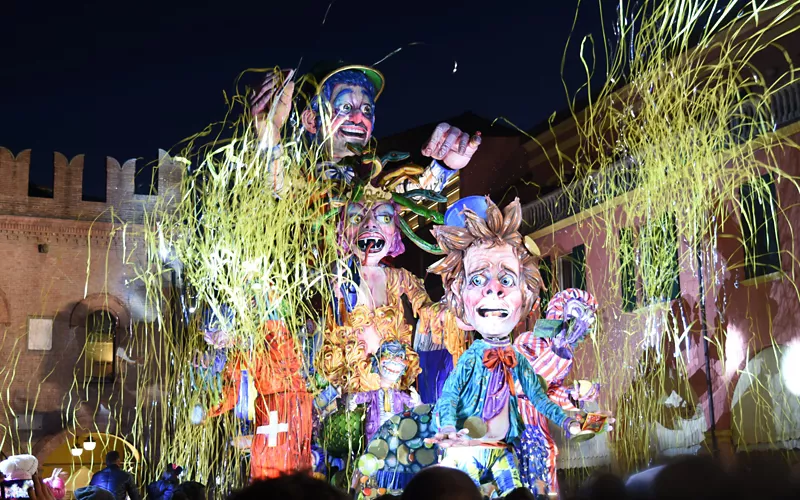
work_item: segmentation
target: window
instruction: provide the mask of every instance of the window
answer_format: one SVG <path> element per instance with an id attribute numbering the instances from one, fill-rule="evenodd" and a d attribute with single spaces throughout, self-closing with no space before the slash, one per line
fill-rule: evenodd
<path id="1" fill-rule="evenodd" d="M 640 305 L 648 306 L 660 302 L 675 300 L 680 296 L 680 275 L 679 246 L 675 221 L 672 215 L 667 214 L 663 216 L 655 218 L 638 228 L 624 228 L 620 230 L 620 268 L 622 307 L 624 311 L 630 312 Z"/>
<path id="2" fill-rule="evenodd" d="M 557 271 L 560 291 L 570 288 L 586 289 L 585 258 L 585 245 L 580 245 L 573 248 L 569 254 L 563 256 L 558 259 L 559 265 Z"/>
<path id="3" fill-rule="evenodd" d="M 37 350 L 48 351 L 52 349 L 53 325 L 53 318 L 28 317 L 28 350 Z"/>
<path id="4" fill-rule="evenodd" d="M 116 335 L 117 325 L 117 319 L 110 312 L 103 310 L 91 312 L 87 317 L 86 323 L 85 374 L 86 379 L 94 381 L 113 381 L 115 370 Z"/>
<path id="5" fill-rule="evenodd" d="M 746 184 L 741 187 L 740 191 L 742 218 L 741 224 L 745 255 L 745 278 L 750 279 L 780 271 L 779 244 L 775 214 L 776 190 L 774 180 L 770 174 L 765 174 L 760 180 L 752 184 Z"/>

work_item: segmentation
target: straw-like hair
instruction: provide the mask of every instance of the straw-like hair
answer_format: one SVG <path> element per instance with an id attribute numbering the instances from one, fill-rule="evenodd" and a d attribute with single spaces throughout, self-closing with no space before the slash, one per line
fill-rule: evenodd
<path id="1" fill-rule="evenodd" d="M 464 209 L 466 227 L 450 226 L 435 226 L 432 232 L 438 244 L 446 253 L 446 257 L 429 267 L 428 271 L 442 276 L 445 292 L 445 300 L 459 318 L 464 319 L 462 292 L 466 279 L 463 260 L 467 250 L 472 247 L 487 245 L 491 247 L 506 244 L 510 245 L 520 261 L 520 268 L 523 302 L 523 316 L 527 315 L 539 294 L 542 284 L 541 276 L 533 258 L 524 246 L 522 236 L 518 230 L 522 220 L 521 208 L 518 197 L 502 211 L 486 196 L 487 205 L 486 218 L 482 218 L 470 209 Z"/>

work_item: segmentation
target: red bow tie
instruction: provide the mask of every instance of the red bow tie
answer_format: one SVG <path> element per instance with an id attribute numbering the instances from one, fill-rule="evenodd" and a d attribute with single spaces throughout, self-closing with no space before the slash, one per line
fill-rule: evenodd
<path id="1" fill-rule="evenodd" d="M 487 349 L 484 353 L 483 358 L 483 363 L 486 368 L 493 371 L 498 367 L 503 370 L 511 394 L 516 394 L 511 369 L 517 366 L 517 360 L 515 350 L 510 346 Z"/>

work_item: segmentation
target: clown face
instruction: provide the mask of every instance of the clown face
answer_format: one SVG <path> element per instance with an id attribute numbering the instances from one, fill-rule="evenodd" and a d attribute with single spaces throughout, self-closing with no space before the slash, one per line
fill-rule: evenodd
<path id="1" fill-rule="evenodd" d="M 381 259 L 387 256 L 396 238 L 397 230 L 395 223 L 395 208 L 390 202 L 384 202 L 366 206 L 360 203 L 351 204 L 346 208 L 345 237 L 352 251 L 365 266 L 377 266 Z"/>
<path id="2" fill-rule="evenodd" d="M 408 364 L 406 357 L 406 352 L 404 348 L 398 344 L 397 347 L 380 349 L 379 358 L 377 368 L 384 386 L 392 386 L 398 383 L 401 378 L 406 372 Z"/>
<path id="3" fill-rule="evenodd" d="M 328 145 L 331 149 L 334 159 L 342 158 L 354 154 L 347 148 L 347 144 L 366 146 L 371 138 L 374 124 L 374 101 L 372 95 L 364 88 L 355 84 L 341 83 L 334 86 L 328 108 L 330 112 L 330 129 L 325 131 L 325 135 L 328 139 Z"/>
<path id="4" fill-rule="evenodd" d="M 523 299 L 520 281 L 520 262 L 512 247 L 506 243 L 492 247 L 488 245 L 474 246 L 467 249 L 463 261 L 466 280 L 461 291 L 464 307 L 464 321 L 473 327 L 486 339 L 507 337 L 520 320 Z"/>

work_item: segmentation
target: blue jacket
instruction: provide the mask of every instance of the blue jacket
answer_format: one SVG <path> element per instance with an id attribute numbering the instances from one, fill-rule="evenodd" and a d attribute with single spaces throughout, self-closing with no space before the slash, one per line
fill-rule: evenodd
<path id="1" fill-rule="evenodd" d="M 113 494 L 116 500 L 125 500 L 126 496 L 130 497 L 130 500 L 141 500 L 132 475 L 115 465 L 111 465 L 94 474 L 91 480 L 90 485 L 99 487 L 108 491 Z"/>
<path id="2" fill-rule="evenodd" d="M 455 369 L 447 378 L 441 396 L 434 407 L 434 430 L 447 426 L 454 426 L 471 416 L 481 417 L 483 411 L 485 398 L 489 387 L 490 371 L 483 364 L 484 351 L 494 347 L 482 340 L 476 340 L 460 358 Z M 514 382 L 519 382 L 525 394 L 537 410 L 547 418 L 563 428 L 570 419 L 559 406 L 550 400 L 543 390 L 536 374 L 525 357 L 515 349 L 517 364 L 512 370 Z M 512 393 L 509 399 L 509 414 L 510 426 L 505 442 L 511 445 L 519 437 L 524 429 L 524 425 L 519 409 L 516 396 Z"/>

